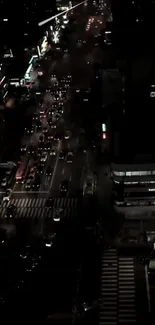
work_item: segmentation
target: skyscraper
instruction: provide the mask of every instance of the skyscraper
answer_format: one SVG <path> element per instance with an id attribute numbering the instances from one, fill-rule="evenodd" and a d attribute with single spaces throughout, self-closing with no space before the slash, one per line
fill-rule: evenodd
<path id="1" fill-rule="evenodd" d="M 1 39 L 1 49 L 6 44 L 9 48 L 11 47 L 14 53 L 18 52 L 27 47 L 35 45 L 40 37 L 44 34 L 42 29 L 38 28 L 38 22 L 51 16 L 55 13 L 56 9 L 55 4 L 57 3 L 54 1 L 50 2 L 46 0 L 42 2 L 24 0 L 23 2 L 17 2 L 15 0 L 13 4 L 10 1 L 10 3 L 6 0 L 5 3 L 0 3 L 0 17 Z"/>

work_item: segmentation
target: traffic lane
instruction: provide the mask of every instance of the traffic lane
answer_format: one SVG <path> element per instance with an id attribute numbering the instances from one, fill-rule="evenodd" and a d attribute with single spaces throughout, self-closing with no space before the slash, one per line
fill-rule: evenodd
<path id="1" fill-rule="evenodd" d="M 56 169 L 55 172 L 53 179 L 53 182 L 51 188 L 52 191 L 55 192 L 56 195 L 60 193 L 58 193 L 59 191 L 59 187 L 61 182 L 65 179 L 66 175 L 64 172 L 65 168 L 65 161 L 63 160 L 59 160 L 59 157 L 56 158 L 58 158 L 57 163 Z"/>
<path id="2" fill-rule="evenodd" d="M 84 170 L 85 166 L 85 154 L 82 152 L 76 152 L 72 163 L 70 167 L 71 177 L 70 188 L 71 192 L 75 193 L 80 190 L 82 189 L 83 185 Z"/>
<path id="3" fill-rule="evenodd" d="M 59 154 L 60 146 L 61 145 L 60 142 L 54 143 L 56 142 L 52 142 L 52 146 L 51 149 L 55 149 L 55 156 L 51 155 L 51 150 L 48 154 L 48 158 L 46 163 L 45 166 L 42 178 L 42 184 L 41 189 L 44 191 L 50 191 L 50 190 L 53 186 L 53 181 L 54 183 L 55 176 L 57 172 Z M 48 176 L 46 176 L 46 172 L 49 166 L 50 167 L 53 169 L 52 175 Z"/>

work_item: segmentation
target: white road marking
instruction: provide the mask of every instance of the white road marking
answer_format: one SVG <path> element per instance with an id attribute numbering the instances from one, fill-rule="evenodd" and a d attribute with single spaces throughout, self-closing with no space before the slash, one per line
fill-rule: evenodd
<path id="1" fill-rule="evenodd" d="M 69 180 L 71 183 L 72 177 L 72 175 L 71 174 Z"/>
<path id="2" fill-rule="evenodd" d="M 51 189 L 54 181 L 54 179 L 56 172 L 59 159 L 59 153 L 60 147 L 61 145 L 59 141 L 58 147 L 58 151 L 56 160 L 54 168 L 52 177 L 51 182 L 49 187 L 49 191 Z"/>
<path id="3" fill-rule="evenodd" d="M 150 289 L 148 275 L 147 265 L 145 265 L 145 272 L 146 286 L 147 295 L 148 303 L 148 311 L 150 314 L 151 310 L 151 304 L 150 293 Z"/>

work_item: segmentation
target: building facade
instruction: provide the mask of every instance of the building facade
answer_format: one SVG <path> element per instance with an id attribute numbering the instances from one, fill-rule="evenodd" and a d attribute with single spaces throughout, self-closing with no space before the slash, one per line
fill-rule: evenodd
<path id="1" fill-rule="evenodd" d="M 138 213 L 142 215 L 143 213 L 147 214 L 155 211 L 155 164 L 116 164 L 112 163 L 111 166 L 111 178 L 113 182 L 113 201 L 116 211 L 124 213 L 128 215 L 131 214 Z"/>

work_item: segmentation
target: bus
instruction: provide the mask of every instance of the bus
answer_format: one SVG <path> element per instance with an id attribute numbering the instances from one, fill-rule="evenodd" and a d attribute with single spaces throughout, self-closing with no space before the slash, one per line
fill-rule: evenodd
<path id="1" fill-rule="evenodd" d="M 24 179 L 25 175 L 27 169 L 28 159 L 29 158 L 25 157 L 20 164 L 16 173 L 15 180 L 16 178 L 16 183 L 24 183 Z"/>

